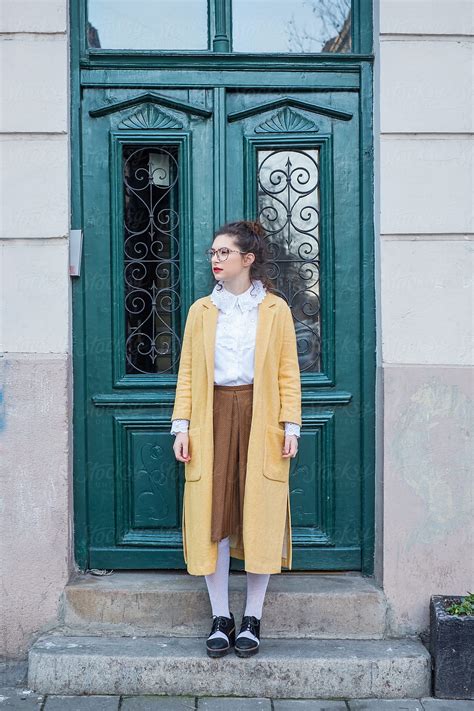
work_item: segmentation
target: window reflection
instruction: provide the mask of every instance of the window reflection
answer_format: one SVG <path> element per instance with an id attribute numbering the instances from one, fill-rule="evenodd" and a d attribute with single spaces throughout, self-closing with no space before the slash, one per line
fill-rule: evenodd
<path id="1" fill-rule="evenodd" d="M 233 51 L 258 53 L 265 52 L 291 52 L 306 53 L 331 52 L 346 53 L 351 51 L 351 0 L 270 0 L 232 0 L 233 14 Z"/>
<path id="2" fill-rule="evenodd" d="M 207 0 L 88 0 L 88 15 L 87 36 L 88 46 L 111 49 L 208 49 L 208 37 Z"/>

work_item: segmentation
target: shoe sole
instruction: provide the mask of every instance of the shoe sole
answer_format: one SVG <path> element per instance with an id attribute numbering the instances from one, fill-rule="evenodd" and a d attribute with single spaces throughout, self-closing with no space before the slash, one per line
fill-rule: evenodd
<path id="1" fill-rule="evenodd" d="M 259 650 L 259 646 L 258 646 L 253 649 L 241 650 L 235 646 L 234 650 L 236 655 L 243 658 L 252 656 L 253 655 L 257 654 Z"/>
<path id="2" fill-rule="evenodd" d="M 218 658 L 226 655 L 230 651 L 231 647 L 225 648 L 227 649 L 217 650 L 209 650 L 206 646 L 207 655 L 210 657 L 214 658 Z"/>

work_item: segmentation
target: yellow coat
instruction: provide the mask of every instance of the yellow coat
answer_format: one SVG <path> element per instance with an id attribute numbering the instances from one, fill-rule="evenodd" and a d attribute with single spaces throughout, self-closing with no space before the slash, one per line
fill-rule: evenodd
<path id="1" fill-rule="evenodd" d="M 244 561 L 245 571 L 257 573 L 280 573 L 283 566 L 291 570 L 292 556 L 291 519 L 289 493 L 289 473 L 291 457 L 282 457 L 285 421 L 301 424 L 301 389 L 295 330 L 290 308 L 283 298 L 269 291 L 258 307 L 254 368 L 253 407 L 248 451 L 243 513 L 243 548 L 237 548 L 231 536 L 230 555 Z M 207 295 L 196 300 L 189 309 L 184 333 L 173 413 L 171 419 L 189 419 L 189 452 L 192 460 L 184 464 L 185 474 L 182 525 L 184 558 L 190 575 L 205 575 L 215 573 L 218 544 L 210 538 L 212 508 L 214 353 L 218 309 Z"/>

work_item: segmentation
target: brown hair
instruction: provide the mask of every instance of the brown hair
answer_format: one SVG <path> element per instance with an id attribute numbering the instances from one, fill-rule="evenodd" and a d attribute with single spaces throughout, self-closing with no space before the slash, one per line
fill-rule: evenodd
<path id="1" fill-rule="evenodd" d="M 275 287 L 268 275 L 269 255 L 267 246 L 265 230 L 259 221 L 241 220 L 239 221 L 229 222 L 221 226 L 214 234 L 214 240 L 218 235 L 227 234 L 231 236 L 239 250 L 246 253 L 251 252 L 255 255 L 255 260 L 250 266 L 250 280 L 252 281 L 257 279 L 261 280 L 265 288 L 269 291 L 276 291 Z M 224 287 L 222 284 L 218 284 L 216 289 L 220 290 Z"/>

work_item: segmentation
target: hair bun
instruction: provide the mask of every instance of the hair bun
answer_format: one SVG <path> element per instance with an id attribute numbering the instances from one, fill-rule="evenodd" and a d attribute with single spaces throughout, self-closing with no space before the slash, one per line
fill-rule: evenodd
<path id="1" fill-rule="evenodd" d="M 265 231 L 261 223 L 257 220 L 253 221 L 245 221 L 245 223 L 249 228 L 252 231 L 259 237 L 265 237 L 266 235 Z"/>

